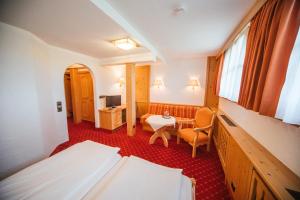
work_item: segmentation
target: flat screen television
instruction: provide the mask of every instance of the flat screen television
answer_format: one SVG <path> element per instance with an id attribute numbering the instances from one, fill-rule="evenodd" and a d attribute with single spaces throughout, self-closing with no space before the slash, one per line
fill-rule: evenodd
<path id="1" fill-rule="evenodd" d="M 121 104 L 121 95 L 114 95 L 112 96 L 106 96 L 106 107 L 113 107 L 120 106 Z"/>

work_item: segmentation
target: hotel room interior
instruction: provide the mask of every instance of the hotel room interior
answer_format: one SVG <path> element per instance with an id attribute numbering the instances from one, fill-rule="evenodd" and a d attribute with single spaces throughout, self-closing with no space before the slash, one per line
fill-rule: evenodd
<path id="1" fill-rule="evenodd" d="M 217 200 L 221 199 L 244 200 L 296 200 L 300 198 L 300 0 L 0 0 L 0 163 L 0 200 L 22 199 L 51 200 L 55 199 L 84 200 Z"/>

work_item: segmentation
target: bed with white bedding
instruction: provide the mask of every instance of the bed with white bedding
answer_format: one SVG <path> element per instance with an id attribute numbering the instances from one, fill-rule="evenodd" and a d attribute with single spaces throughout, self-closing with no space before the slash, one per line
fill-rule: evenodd
<path id="1" fill-rule="evenodd" d="M 85 197 L 84 200 L 120 200 L 118 199 L 127 200 L 169 200 L 192 200 L 194 196 L 192 181 L 187 177 L 181 174 L 182 169 L 175 169 L 156 164 L 134 156 L 123 157 L 121 161 L 108 173 L 106 175 L 102 180 L 103 181 L 97 183 Z"/>
<path id="2" fill-rule="evenodd" d="M 83 199 L 87 200 L 98 199 L 108 200 L 121 199 L 139 199 L 190 200 L 194 199 L 194 186 L 189 178 L 183 175 L 181 169 L 173 169 L 150 162 L 134 156 L 126 157 L 122 157 L 118 154 L 119 148 L 108 146 L 90 141 L 86 141 L 75 145 L 51 157 L 37 163 L 5 179 L 0 182 L 0 199 Z"/>
<path id="3" fill-rule="evenodd" d="M 30 166 L 19 172 L 7 178 L 0 182 L 0 199 L 44 199 L 52 199 L 81 199 L 122 157 L 117 153 L 120 149 L 104 145 L 90 141 L 86 141 L 75 145 L 55 155 Z"/>

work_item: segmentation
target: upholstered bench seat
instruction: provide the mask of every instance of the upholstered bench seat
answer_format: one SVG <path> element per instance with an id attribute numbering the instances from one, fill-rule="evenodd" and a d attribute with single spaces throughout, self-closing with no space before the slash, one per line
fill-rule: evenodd
<path id="1" fill-rule="evenodd" d="M 175 117 L 177 121 L 180 120 L 186 120 L 193 119 L 195 118 L 195 114 L 197 110 L 201 106 L 185 105 L 168 104 L 162 103 L 150 103 L 148 109 L 148 113 L 142 116 L 141 115 L 140 122 L 143 126 L 143 130 L 153 132 L 153 130 L 151 127 L 146 121 L 147 118 L 152 115 L 163 115 L 164 111 L 168 111 L 170 115 Z M 178 124 L 177 124 L 174 131 L 178 130 Z"/>

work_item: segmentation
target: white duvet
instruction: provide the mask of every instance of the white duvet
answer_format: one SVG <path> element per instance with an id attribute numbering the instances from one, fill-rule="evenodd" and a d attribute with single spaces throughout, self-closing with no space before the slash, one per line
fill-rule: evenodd
<path id="1" fill-rule="evenodd" d="M 53 156 L 35 164 L 7 178 L 0 182 L 0 199 L 34 199 L 41 200 L 70 199 L 74 200 L 81 199 L 122 157 L 117 153 L 120 149 L 104 145 L 90 141 L 86 141 L 75 145 Z"/>
<path id="2" fill-rule="evenodd" d="M 87 200 L 155 200 L 168 200 L 191 199 L 192 195 L 192 190 L 191 181 L 182 175 L 182 170 L 170 168 L 153 163 L 134 156 L 124 157 L 93 189 L 89 192 L 85 198 Z"/>

